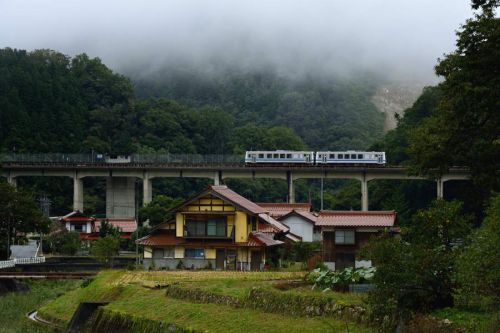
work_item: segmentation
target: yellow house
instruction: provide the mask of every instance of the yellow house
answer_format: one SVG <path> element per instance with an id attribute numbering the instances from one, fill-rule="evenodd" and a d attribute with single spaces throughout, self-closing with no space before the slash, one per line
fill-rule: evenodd
<path id="1" fill-rule="evenodd" d="M 293 236 L 288 234 L 290 228 L 271 217 L 265 209 L 238 194 L 227 187 L 214 185 L 207 188 L 174 209 L 175 220 L 163 223 L 158 226 L 147 236 L 136 241 L 144 247 L 143 261 L 146 268 L 153 265 L 158 268 L 163 267 L 171 269 L 180 268 L 196 268 L 246 270 L 259 270 L 263 268 L 269 255 L 269 248 L 283 244 L 278 238 L 296 240 Z"/>

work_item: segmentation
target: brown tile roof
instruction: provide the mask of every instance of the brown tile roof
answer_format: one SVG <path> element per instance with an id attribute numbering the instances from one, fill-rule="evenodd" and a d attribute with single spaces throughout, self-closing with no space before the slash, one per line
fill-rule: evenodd
<path id="1" fill-rule="evenodd" d="M 136 243 L 140 245 L 149 246 L 165 246 L 178 245 L 183 243 L 186 241 L 182 238 L 178 238 L 175 234 L 175 230 L 170 231 L 159 229 L 137 240 Z"/>
<path id="2" fill-rule="evenodd" d="M 255 203 L 249 200 L 230 189 L 224 185 L 213 185 L 208 187 L 210 188 L 208 189 L 216 193 L 224 199 L 230 201 L 244 209 L 254 214 L 266 213 L 264 209 Z"/>
<path id="3" fill-rule="evenodd" d="M 283 242 L 278 240 L 273 239 L 274 234 L 270 233 L 258 232 L 252 232 L 249 237 L 248 247 L 249 246 L 259 246 L 258 244 L 267 246 L 267 247 L 279 245 L 283 244 Z"/>
<path id="4" fill-rule="evenodd" d="M 294 210 L 309 211 L 311 210 L 311 203 L 258 203 L 256 204 L 265 209 L 273 218 L 279 218 L 289 213 Z"/>
<path id="5" fill-rule="evenodd" d="M 330 226 L 363 227 L 393 227 L 396 220 L 396 211 L 329 211 L 325 210 L 320 212 L 317 218 L 316 226 Z"/>
<path id="6" fill-rule="evenodd" d="M 318 218 L 318 217 L 317 213 L 309 212 L 311 211 L 298 210 L 294 210 L 283 216 L 278 220 L 282 221 L 284 220 L 288 217 L 294 215 L 298 215 L 310 222 L 314 224 L 315 224 Z"/>
<path id="7" fill-rule="evenodd" d="M 258 214 L 259 218 L 264 221 L 270 224 L 271 225 L 280 232 L 288 232 L 289 230 L 289 228 L 287 226 L 280 222 L 276 220 L 270 216 L 264 213 L 260 213 L 262 214 Z"/>
<path id="8" fill-rule="evenodd" d="M 115 227 L 121 228 L 120 229 L 120 231 L 124 233 L 130 233 L 135 232 L 137 228 L 137 224 L 135 220 L 136 219 L 129 219 L 109 218 L 111 219 L 107 219 L 109 223 Z M 94 225 L 96 230 L 94 231 L 99 232 L 101 224 L 101 220 L 96 220 Z"/>
<path id="9" fill-rule="evenodd" d="M 86 216 L 86 215 L 81 212 L 77 210 L 78 211 L 73 211 L 64 216 L 58 219 L 61 221 L 66 222 L 89 222 L 94 220 L 96 218 Z"/>

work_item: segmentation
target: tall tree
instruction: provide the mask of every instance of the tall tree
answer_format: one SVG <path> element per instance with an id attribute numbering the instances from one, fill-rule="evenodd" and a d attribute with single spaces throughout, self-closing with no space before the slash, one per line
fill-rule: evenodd
<path id="1" fill-rule="evenodd" d="M 443 94 L 436 114 L 425 121 L 413 130 L 410 137 L 410 151 L 415 171 L 419 173 L 429 174 L 435 168 L 439 175 L 452 166 L 467 166 L 471 168 L 474 181 L 489 189 L 500 189 L 500 20 L 495 14 L 495 9 L 499 6 L 499 1 L 475 0 L 472 6 L 478 10 L 474 18 L 468 20 L 457 34 L 457 50 L 441 59 L 436 67 L 436 73 L 445 80 L 438 86 Z"/>

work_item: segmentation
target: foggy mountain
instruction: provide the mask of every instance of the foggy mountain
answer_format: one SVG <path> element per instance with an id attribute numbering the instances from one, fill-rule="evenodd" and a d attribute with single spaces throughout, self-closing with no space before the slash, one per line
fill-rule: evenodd
<path id="1" fill-rule="evenodd" d="M 453 32 L 471 13 L 468 0 L 418 1 L 377 0 L 352 2 L 338 1 L 317 1 L 313 2 L 295 1 L 177 1 L 75 1 L 35 0 L 19 2 L 0 0 L 0 47 L 20 48 L 30 50 L 40 48 L 53 49 L 71 55 L 86 53 L 91 57 L 99 57 L 114 70 L 133 76 L 146 76 L 166 68 L 176 68 L 181 64 L 209 74 L 216 74 L 222 68 L 231 68 L 249 72 L 269 68 L 286 77 L 301 77 L 305 75 L 349 76 L 354 72 L 372 72 L 382 75 L 385 79 L 412 82 L 433 83 L 436 79 L 432 71 L 437 58 L 453 49 L 455 36 Z"/>

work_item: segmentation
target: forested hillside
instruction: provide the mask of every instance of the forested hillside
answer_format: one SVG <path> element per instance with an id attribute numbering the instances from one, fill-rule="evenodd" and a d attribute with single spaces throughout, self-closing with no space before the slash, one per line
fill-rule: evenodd
<path id="1" fill-rule="evenodd" d="M 139 76 L 133 80 L 139 97 L 166 97 L 190 106 L 216 106 L 233 116 L 237 127 L 252 124 L 259 126 L 284 126 L 292 129 L 305 143 L 310 149 L 365 149 L 383 134 L 384 116 L 370 100 L 377 87 L 377 80 L 369 75 L 352 78 L 321 78 L 315 77 L 287 78 L 272 71 L 255 70 L 246 72 L 223 70 L 216 74 L 207 74 L 188 69 L 180 70 L 169 70 L 150 74 L 146 77 Z M 258 148 L 254 145 L 247 148 Z"/>

